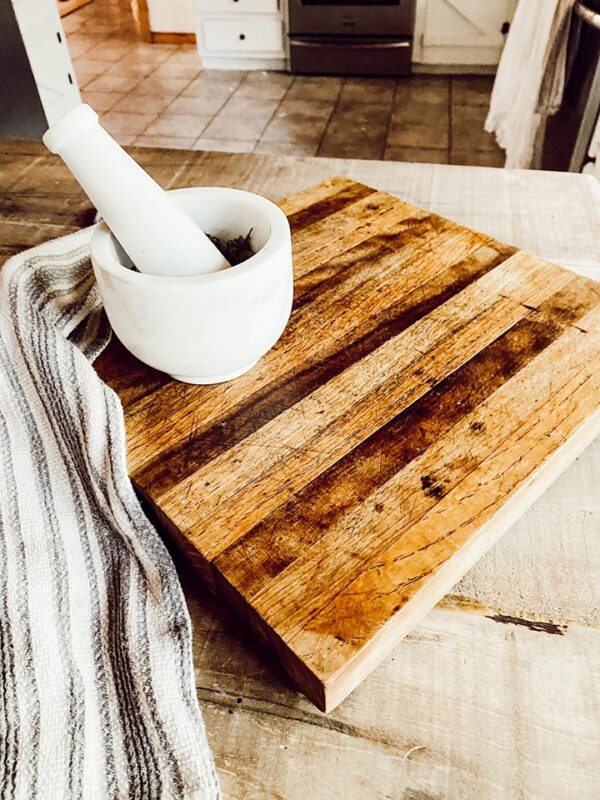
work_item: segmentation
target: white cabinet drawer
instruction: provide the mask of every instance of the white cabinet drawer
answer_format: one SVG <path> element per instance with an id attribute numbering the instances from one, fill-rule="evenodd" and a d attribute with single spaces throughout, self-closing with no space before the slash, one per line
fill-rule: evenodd
<path id="1" fill-rule="evenodd" d="M 244 14 L 253 13 L 274 13 L 278 12 L 279 3 L 278 0 L 196 0 L 196 10 L 202 13 L 209 12 L 228 13 L 232 12 Z"/>
<path id="2" fill-rule="evenodd" d="M 248 53 L 280 53 L 283 49 L 283 34 L 281 21 L 277 19 L 256 19 L 247 18 L 238 20 L 204 20 L 202 25 L 203 31 L 203 40 L 206 51 L 241 54 Z"/>

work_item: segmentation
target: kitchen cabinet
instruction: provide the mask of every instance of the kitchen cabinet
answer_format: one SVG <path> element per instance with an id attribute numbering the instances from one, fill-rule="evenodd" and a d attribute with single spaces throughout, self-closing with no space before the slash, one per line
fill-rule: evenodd
<path id="1" fill-rule="evenodd" d="M 286 65 L 284 41 L 283 18 L 279 0 L 194 0 L 193 5 L 198 50 L 204 67 L 208 69 L 284 69 Z"/>
<path id="2" fill-rule="evenodd" d="M 12 0 L 13 9 L 37 89 L 44 114 L 49 126 L 81 101 L 64 33 L 55 0 Z"/>
<path id="3" fill-rule="evenodd" d="M 284 26 L 283 22 L 286 0 L 148 0 L 151 30 L 185 33 L 195 29 L 199 51 L 205 68 L 262 69 L 282 69 L 286 67 Z M 417 0 L 413 61 L 425 71 L 429 69 L 440 71 L 450 67 L 489 68 L 497 65 L 504 43 L 507 26 L 513 15 L 518 0 Z"/>
<path id="4" fill-rule="evenodd" d="M 518 0 L 425 0 L 417 0 L 413 62 L 423 65 L 436 66 L 495 66 L 499 60 L 509 23 L 513 16 Z"/>

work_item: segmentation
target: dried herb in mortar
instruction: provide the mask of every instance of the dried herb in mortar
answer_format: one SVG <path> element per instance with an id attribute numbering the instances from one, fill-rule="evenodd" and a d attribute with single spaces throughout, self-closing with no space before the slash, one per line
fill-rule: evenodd
<path id="1" fill-rule="evenodd" d="M 253 229 L 251 228 L 246 236 L 240 236 L 229 239 L 222 239 L 207 233 L 207 236 L 210 240 L 227 260 L 232 267 L 251 258 L 255 253 L 251 246 L 250 241 L 251 234 Z M 135 272 L 139 272 L 138 268 L 132 264 L 131 270 Z"/>
<path id="2" fill-rule="evenodd" d="M 211 241 L 232 266 L 239 264 L 249 259 L 255 254 L 250 244 L 251 228 L 246 236 L 240 236 L 229 239 L 223 239 L 207 234 L 208 237 Z"/>

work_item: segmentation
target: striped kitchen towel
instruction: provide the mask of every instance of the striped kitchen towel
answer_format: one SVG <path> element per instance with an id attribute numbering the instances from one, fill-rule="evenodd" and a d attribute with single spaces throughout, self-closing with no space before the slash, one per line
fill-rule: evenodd
<path id="1" fill-rule="evenodd" d="M 123 414 L 118 397 L 99 379 L 90 363 L 108 342 L 109 333 L 87 251 L 91 228 L 12 257 L 0 272 L 0 799 L 17 800 L 200 798 L 210 800 L 220 795 L 195 693 L 190 620 L 173 563 L 159 536 L 142 511 L 126 472 Z"/>

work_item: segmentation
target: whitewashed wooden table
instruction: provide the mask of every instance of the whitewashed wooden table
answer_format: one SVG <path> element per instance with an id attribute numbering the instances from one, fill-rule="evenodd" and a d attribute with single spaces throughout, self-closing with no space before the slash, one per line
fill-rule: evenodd
<path id="1" fill-rule="evenodd" d="M 600 444 L 598 440 L 578 459 L 361 686 L 331 714 L 323 715 L 290 687 L 282 672 L 250 641 L 244 631 L 199 588 L 195 577 L 182 573 L 193 622 L 197 687 L 225 798 L 231 800 L 584 800 L 600 798 Z M 285 196 L 335 174 L 342 174 L 392 193 L 600 281 L 600 184 L 592 177 L 447 166 L 132 149 L 133 154 L 167 187 L 216 184 L 252 189 L 273 198 Z M 85 202 L 62 167 L 36 144 L 5 144 L 0 150 L 4 170 L 1 188 L 3 252 L 55 236 L 81 224 Z M 63 214 L 52 216 L 42 201 L 48 192 Z"/>

